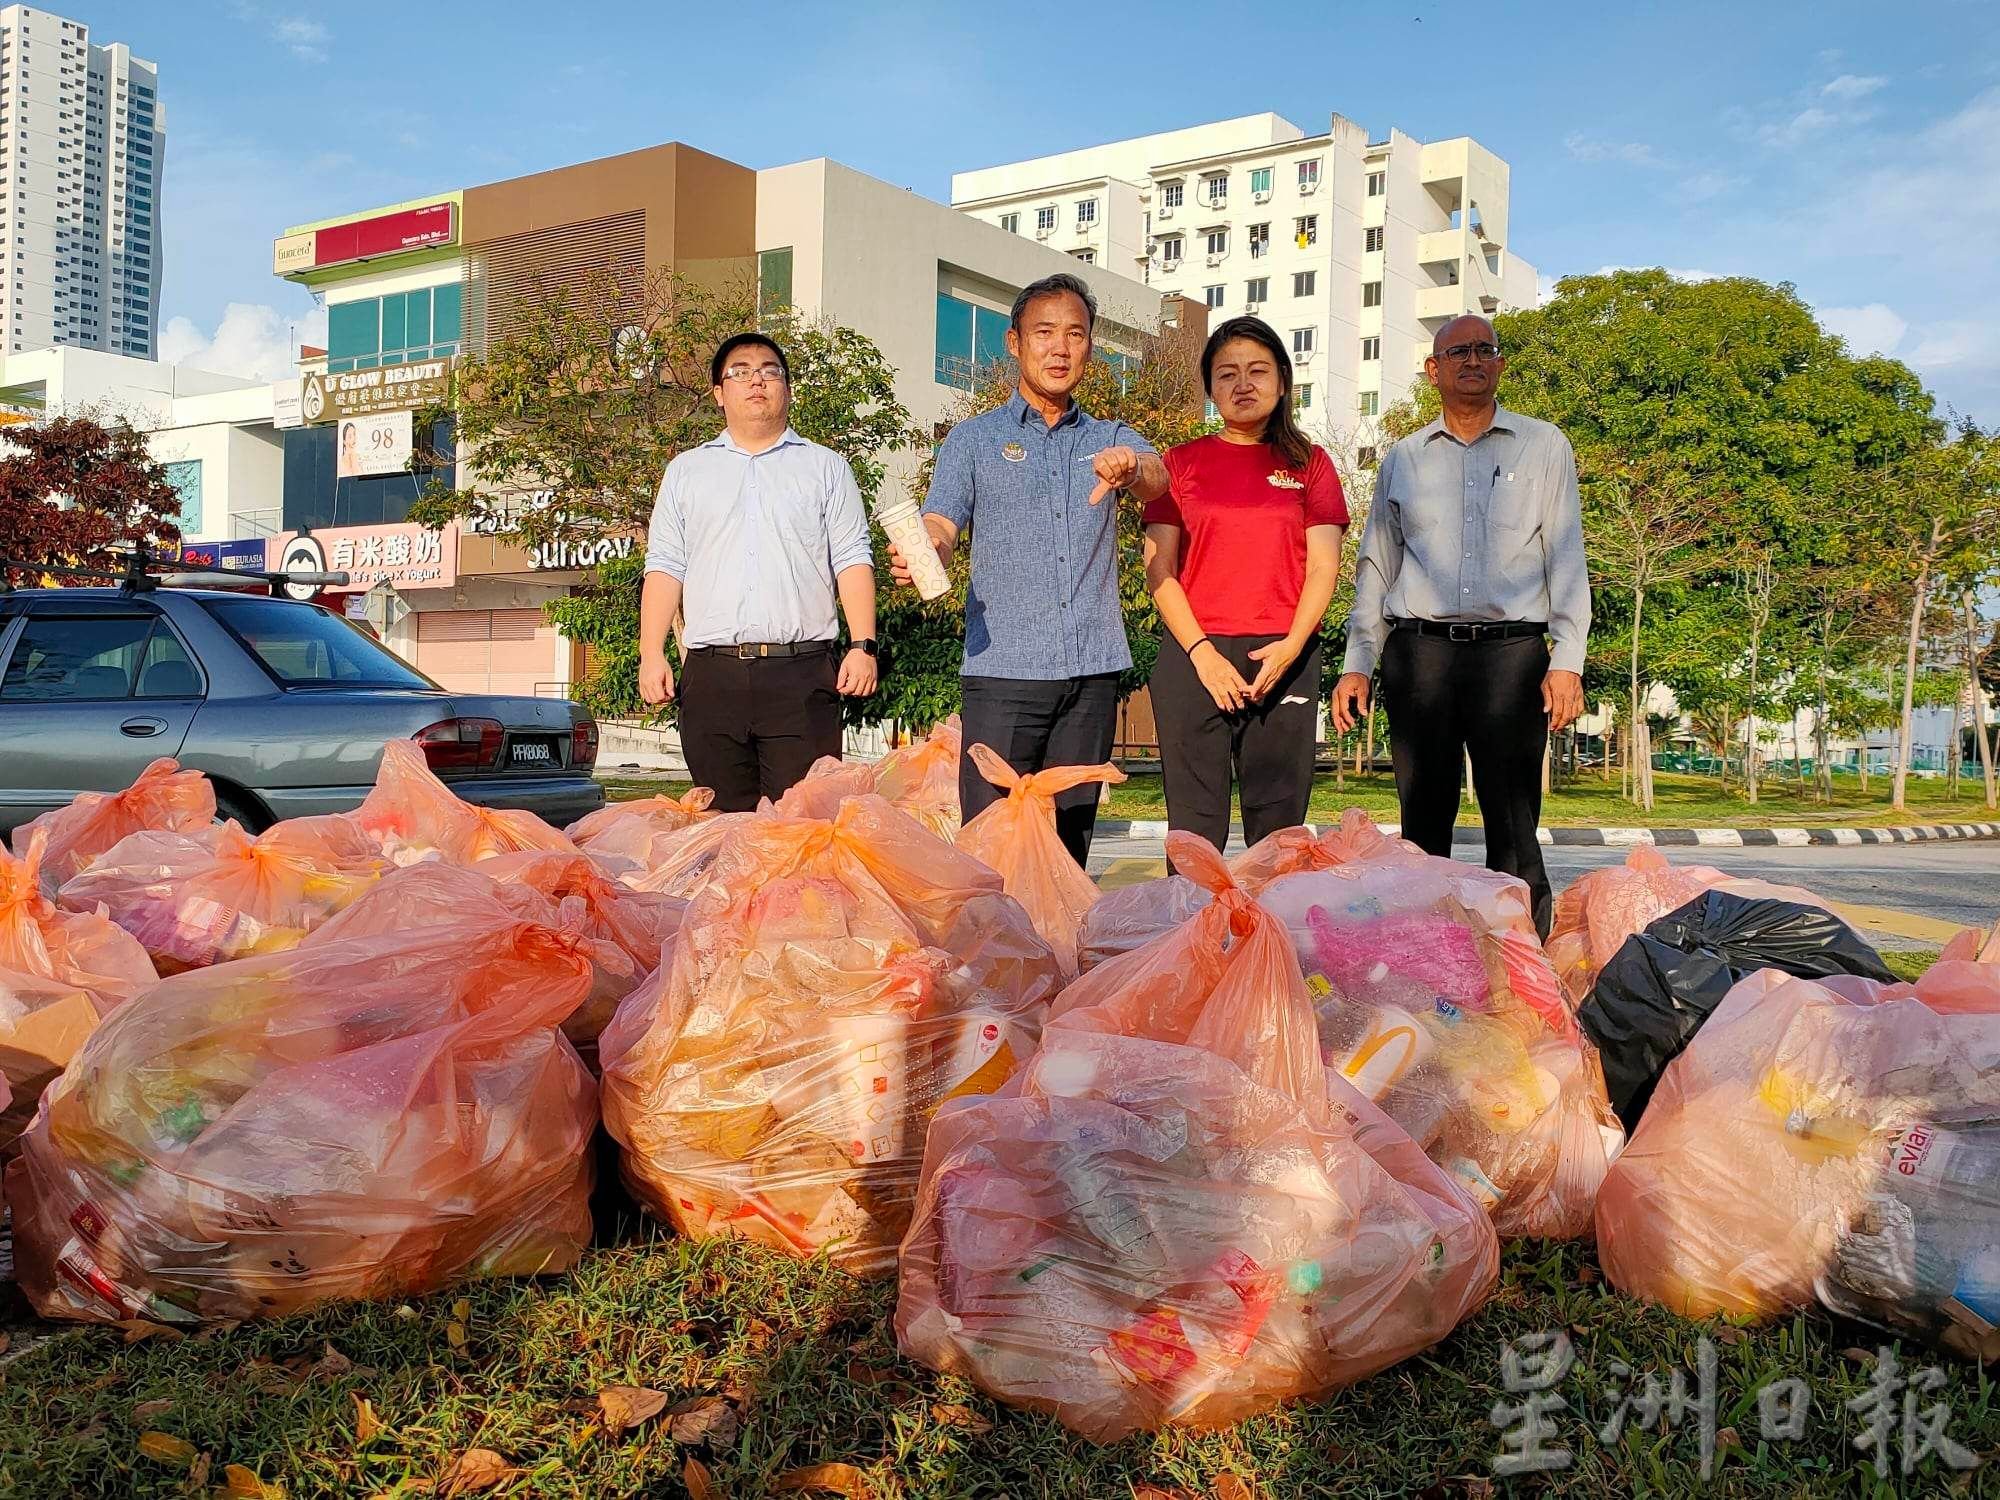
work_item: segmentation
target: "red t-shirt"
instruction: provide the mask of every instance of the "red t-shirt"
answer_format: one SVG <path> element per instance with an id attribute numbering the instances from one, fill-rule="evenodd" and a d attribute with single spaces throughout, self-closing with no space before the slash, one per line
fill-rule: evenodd
<path id="1" fill-rule="evenodd" d="M 1346 526 L 1350 520 L 1338 474 L 1326 453 L 1315 445 L 1304 471 L 1286 467 L 1270 445 L 1233 443 L 1211 434 L 1168 450 L 1163 459 L 1170 478 L 1169 492 L 1146 505 L 1143 522 L 1176 526 L 1183 532 L 1177 574 L 1203 632 L 1219 636 L 1282 635 L 1289 631 L 1302 590 L 1306 563 L 1306 528 L 1314 526 Z"/>

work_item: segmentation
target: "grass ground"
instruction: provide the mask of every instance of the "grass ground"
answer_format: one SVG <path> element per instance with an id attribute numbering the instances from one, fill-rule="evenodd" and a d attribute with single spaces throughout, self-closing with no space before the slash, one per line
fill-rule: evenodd
<path id="1" fill-rule="evenodd" d="M 1617 781 L 1603 782 L 1591 775 L 1553 792 L 1546 801 L 1543 822 L 1548 826 L 1717 826 L 1734 827 L 1823 826 L 1886 826 L 1941 822 L 1993 821 L 1997 815 L 1986 809 L 1976 778 L 1964 781 L 1960 797 L 1950 798 L 1943 780 L 1911 780 L 1906 812 L 1890 809 L 1888 780 L 1873 777 L 1865 797 L 1854 777 L 1837 778 L 1833 802 L 1819 803 L 1786 786 L 1763 789 L 1754 808 L 1736 790 L 1722 791 L 1713 778 L 1657 772 L 1655 808 L 1648 814 L 1618 795 Z M 1359 806 L 1379 820 L 1396 820 L 1398 812 L 1393 782 L 1387 775 L 1346 776 L 1343 786 L 1329 773 L 1317 779 L 1310 809 L 1315 820 L 1333 820 L 1345 806 Z M 1159 774 L 1139 773 L 1113 789 L 1104 817 L 1123 819 L 1161 819 L 1167 815 Z M 614 801 L 687 790 L 688 781 L 636 773 L 628 777 L 606 769 L 607 793 Z M 1469 825 L 1480 822 L 1476 805 L 1468 799 L 1461 821 Z"/>
<path id="2" fill-rule="evenodd" d="M 888 1325 L 893 1289 L 733 1243 L 688 1244 L 658 1235 L 595 1252 L 572 1275 L 548 1282 L 491 1284 L 406 1305 L 355 1304 L 198 1340 L 127 1343 L 115 1329 L 68 1332 L 0 1364 L 0 1494 L 25 1497 L 248 1495 L 409 1496 L 449 1492 L 467 1450 L 485 1450 L 505 1476 L 487 1493 L 523 1496 L 755 1496 L 789 1491 L 801 1469 L 841 1464 L 813 1494 L 1077 1500 L 1082 1497 L 1490 1496 L 1501 1434 L 1490 1413 L 1504 1400 L 1502 1349 L 1511 1338 L 1564 1330 L 1577 1352 L 1549 1444 L 1570 1450 L 1573 1466 L 1527 1483 L 1538 1495 L 1787 1495 L 2000 1494 L 2000 1407 L 1992 1379 L 1966 1363 L 1944 1362 L 1945 1384 L 1923 1400 L 1948 1406 L 1950 1436 L 1986 1461 L 1980 1472 L 1957 1476 L 1934 1462 L 1899 1488 L 1877 1479 L 1847 1403 L 1868 1390 L 1877 1336 L 1809 1313 L 1759 1331 L 1692 1323 L 1609 1292 L 1586 1249 L 1515 1247 L 1495 1298 L 1439 1348 L 1321 1401 L 1292 1405 L 1221 1433 L 1167 1433 L 1098 1449 L 1048 1419 L 995 1406 L 963 1383 L 897 1359 Z M 1599 1440 L 1622 1392 L 1611 1362 L 1642 1372 L 1693 1371 L 1703 1334 L 1719 1348 L 1717 1471 L 1702 1482 L 1696 1423 Z M 1804 1380 L 1813 1398 L 1804 1436 L 1794 1443 L 1762 1440 L 1757 1390 L 1782 1376 Z M 607 1431 L 597 1393 L 615 1385 L 660 1392 L 668 1410 L 624 1432 Z M 1906 1370 L 1934 1362 L 1911 1349 Z"/>

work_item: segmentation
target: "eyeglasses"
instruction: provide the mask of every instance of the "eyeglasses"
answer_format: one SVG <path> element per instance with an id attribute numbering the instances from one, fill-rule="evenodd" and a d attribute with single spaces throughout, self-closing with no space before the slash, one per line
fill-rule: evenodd
<path id="1" fill-rule="evenodd" d="M 1482 362 L 1497 358 L 1501 352 L 1499 346 L 1491 342 L 1481 341 L 1450 346 L 1439 352 L 1442 360 L 1456 364 L 1464 364 L 1476 356 Z"/>
<path id="2" fill-rule="evenodd" d="M 723 371 L 723 379 L 741 384 L 758 379 L 773 384 L 781 382 L 786 377 L 782 367 L 774 363 L 768 363 L 760 366 L 734 365 Z"/>

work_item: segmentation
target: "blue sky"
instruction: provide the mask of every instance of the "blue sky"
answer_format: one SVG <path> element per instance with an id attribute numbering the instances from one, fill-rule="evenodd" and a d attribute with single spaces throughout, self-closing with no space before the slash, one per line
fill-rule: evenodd
<path id="1" fill-rule="evenodd" d="M 2000 6 L 1984 0 L 1547 4 L 1470 4 L 1462 0 L 1061 7 L 913 5 L 385 3 L 303 6 L 292 0 L 76 0 L 64 10 L 160 64 L 167 116 L 163 353 L 226 367 L 268 367 L 310 317 L 310 299 L 269 275 L 270 240 L 287 224 L 676 139 L 756 167 L 825 155 L 932 197 L 946 198 L 951 171 L 1269 108 L 1314 131 L 1336 110 L 1380 135 L 1393 125 L 1421 138 L 1472 134 L 1512 163 L 1514 248 L 1550 276 L 1626 264 L 1791 281 L 1852 344 L 1908 359 L 1943 398 L 1991 425 L 2000 411 Z"/>

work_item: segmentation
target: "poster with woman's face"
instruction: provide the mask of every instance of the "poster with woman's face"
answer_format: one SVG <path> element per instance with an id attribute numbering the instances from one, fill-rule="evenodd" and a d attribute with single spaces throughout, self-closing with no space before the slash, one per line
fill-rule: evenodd
<path id="1" fill-rule="evenodd" d="M 413 412 L 405 410 L 341 418 L 336 427 L 337 478 L 363 477 L 400 473 L 407 470 L 413 451 Z"/>

